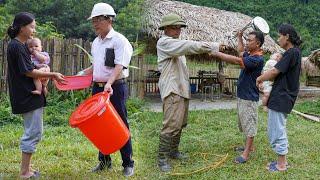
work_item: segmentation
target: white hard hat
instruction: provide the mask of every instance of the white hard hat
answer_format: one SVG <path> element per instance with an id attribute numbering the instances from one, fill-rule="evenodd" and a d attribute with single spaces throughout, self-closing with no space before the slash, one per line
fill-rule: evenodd
<path id="1" fill-rule="evenodd" d="M 91 15 L 88 19 L 89 20 L 93 18 L 94 17 L 103 15 L 104 16 L 110 16 L 114 17 L 116 16 L 116 12 L 115 14 L 113 7 L 106 3 L 98 3 L 96 4 L 95 4 L 92 10 Z"/>

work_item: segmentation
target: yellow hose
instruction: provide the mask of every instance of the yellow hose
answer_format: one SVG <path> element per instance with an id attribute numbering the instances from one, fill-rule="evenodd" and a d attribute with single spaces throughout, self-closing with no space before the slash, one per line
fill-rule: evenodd
<path id="1" fill-rule="evenodd" d="M 189 175 L 203 171 L 209 170 L 210 169 L 214 169 L 221 165 L 222 164 L 227 160 L 228 154 L 227 154 L 219 161 L 214 163 L 209 165 L 209 166 L 195 170 L 191 172 L 177 173 L 171 173 L 170 175 L 174 176 L 178 176 Z M 207 153 L 200 153 L 205 159 L 208 154 L 209 153 Z"/>

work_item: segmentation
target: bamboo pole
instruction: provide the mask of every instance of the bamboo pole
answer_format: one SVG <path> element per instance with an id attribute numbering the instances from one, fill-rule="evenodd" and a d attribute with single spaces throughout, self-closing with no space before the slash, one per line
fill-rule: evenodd
<path id="1" fill-rule="evenodd" d="M 310 120 L 317 122 L 320 122 L 320 117 L 319 117 L 312 115 L 307 114 L 297 111 L 293 109 L 292 112 L 293 112 L 298 115 L 305 118 L 305 119 Z"/>

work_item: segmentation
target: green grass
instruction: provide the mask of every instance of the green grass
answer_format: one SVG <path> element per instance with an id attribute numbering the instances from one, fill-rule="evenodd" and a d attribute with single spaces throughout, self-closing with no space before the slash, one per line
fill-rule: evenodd
<path id="1" fill-rule="evenodd" d="M 134 100 L 128 103 L 136 108 L 130 114 L 131 134 L 132 132 L 135 167 L 135 174 L 131 179 L 320 179 L 320 160 L 319 156 L 320 148 L 320 124 L 305 120 L 295 115 L 289 115 L 287 127 L 290 146 L 288 157 L 291 167 L 286 173 L 270 173 L 265 170 L 266 165 L 270 160 L 275 160 L 276 156 L 269 146 L 266 130 L 267 114 L 261 111 L 259 115 L 259 131 L 255 141 L 257 150 L 251 156 L 247 164 L 240 165 L 233 164 L 233 159 L 238 155 L 232 148 L 243 143 L 243 136 L 237 131 L 237 115 L 235 110 L 191 111 L 189 115 L 188 127 L 183 132 L 180 149 L 191 157 L 185 162 L 173 161 L 174 172 L 188 172 L 205 167 L 220 160 L 224 155 L 228 154 L 227 161 L 217 168 L 186 176 L 173 176 L 160 172 L 156 165 L 160 129 L 162 125 L 162 113 L 142 112 L 141 102 Z M 37 146 L 38 150 L 33 157 L 33 166 L 41 171 L 43 179 L 125 179 L 121 174 L 121 158 L 119 153 L 113 154 L 113 168 L 111 172 L 106 171 L 99 174 L 88 173 L 97 162 L 97 150 L 83 135 L 79 130 L 69 127 L 67 123 L 54 126 L 46 121 L 43 141 Z M 14 178 L 18 176 L 21 157 L 19 147 L 19 141 L 23 132 L 22 123 L 13 122 L 0 126 L 0 178 Z M 303 101 L 296 105 L 295 109 L 320 114 L 320 98 L 316 100 Z M 209 153 L 205 159 L 200 153 Z M 68 122 L 68 115 L 65 115 L 65 122 Z"/>
<path id="2" fill-rule="evenodd" d="M 297 106 L 295 106 L 295 110 L 297 110 L 301 112 L 313 114 L 318 115 L 320 115 L 320 99 L 318 98 L 313 98 L 307 101 L 303 101 Z"/>

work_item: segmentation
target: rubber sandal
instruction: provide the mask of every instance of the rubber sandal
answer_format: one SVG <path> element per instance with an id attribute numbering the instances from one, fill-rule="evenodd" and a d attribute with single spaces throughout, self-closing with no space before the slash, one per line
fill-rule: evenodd
<path id="1" fill-rule="evenodd" d="M 268 168 L 271 164 L 277 164 L 277 161 L 273 161 L 267 164 L 267 170 Z M 286 166 L 288 169 L 290 166 L 290 165 L 287 161 Z"/>
<path id="2" fill-rule="evenodd" d="M 285 170 L 279 170 L 277 167 L 277 163 L 273 163 L 271 162 L 268 169 L 269 172 L 282 172 L 287 171 L 287 167 Z"/>
<path id="3" fill-rule="evenodd" d="M 242 157 L 243 156 L 237 156 L 239 157 L 235 158 L 234 162 L 237 164 L 241 164 L 246 163 L 247 160 Z"/>
<path id="4" fill-rule="evenodd" d="M 243 152 L 245 148 L 241 146 L 237 147 L 234 147 L 234 151 L 239 152 Z"/>

